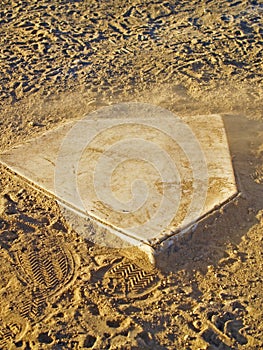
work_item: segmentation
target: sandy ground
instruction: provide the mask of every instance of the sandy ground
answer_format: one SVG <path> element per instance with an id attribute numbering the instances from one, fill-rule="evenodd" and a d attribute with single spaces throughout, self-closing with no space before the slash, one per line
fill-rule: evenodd
<path id="1" fill-rule="evenodd" d="M 151 1 L 88 1 L 2 0 L 0 6 L 0 62 L 1 145 L 2 151 L 53 128 L 69 119 L 79 118 L 99 107 L 122 101 L 142 101 L 162 106 L 179 115 L 219 113 L 223 115 L 236 174 L 242 194 L 240 198 L 183 241 L 167 266 L 153 268 L 135 253 L 129 257 L 121 250 L 100 247 L 86 241 L 71 229 L 53 200 L 27 186 L 24 182 L 1 166 L 0 206 L 0 349 L 221 349 L 263 349 L 262 309 L 263 153 L 262 76 L 263 6 L 260 1 L 213 0 L 209 1 Z"/>

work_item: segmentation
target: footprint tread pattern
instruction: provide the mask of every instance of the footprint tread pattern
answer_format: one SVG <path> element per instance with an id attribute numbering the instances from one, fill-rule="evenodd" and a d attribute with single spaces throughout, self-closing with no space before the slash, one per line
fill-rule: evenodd
<path id="1" fill-rule="evenodd" d="M 128 297 L 134 298 L 143 296 L 149 293 L 155 289 L 159 285 L 160 281 L 158 274 L 155 270 L 147 271 L 144 270 L 135 263 L 131 263 L 125 259 L 112 267 L 105 273 L 104 278 L 104 287 L 108 289 L 112 289 L 113 294 L 119 294 L 120 289 L 122 292 L 121 294 L 124 294 Z"/>
<path id="2" fill-rule="evenodd" d="M 45 309 L 50 298 L 61 292 L 72 281 L 75 270 L 75 263 L 71 253 L 65 244 L 60 242 L 56 239 L 46 237 L 40 242 L 32 239 L 25 240 L 27 242 L 14 247 L 11 253 L 19 280 L 25 281 L 31 297 L 15 307 L 20 311 L 20 316 L 34 323 L 45 315 L 44 309 Z"/>

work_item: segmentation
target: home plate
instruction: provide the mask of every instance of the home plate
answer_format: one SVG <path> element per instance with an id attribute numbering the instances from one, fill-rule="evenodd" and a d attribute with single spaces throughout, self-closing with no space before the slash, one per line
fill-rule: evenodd
<path id="1" fill-rule="evenodd" d="M 193 229 L 204 218 L 237 195 L 237 189 L 223 121 L 220 115 L 207 115 L 180 117 L 161 107 L 140 103 L 122 103 L 100 109 L 80 119 L 65 124 L 4 153 L 0 157 L 2 163 L 35 187 L 54 197 L 60 205 L 66 218 L 75 230 L 95 243 L 115 247 L 122 247 L 126 245 L 137 246 L 148 253 L 152 260 L 156 251 L 166 246 L 163 242 L 170 242 L 186 232 Z"/>

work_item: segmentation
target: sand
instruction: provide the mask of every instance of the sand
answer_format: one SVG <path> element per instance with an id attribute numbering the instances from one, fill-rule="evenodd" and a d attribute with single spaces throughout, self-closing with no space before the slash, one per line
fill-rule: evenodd
<path id="1" fill-rule="evenodd" d="M 238 199 L 211 219 L 206 225 L 187 236 L 165 266 L 152 267 L 143 256 L 119 249 L 112 249 L 93 244 L 77 234 L 66 221 L 55 201 L 28 186 L 25 182 L 1 165 L 0 210 L 0 349 L 7 349 L 239 349 L 259 349 L 263 348 L 262 333 L 262 308 L 263 155 L 262 76 L 263 8 L 259 1 L 182 1 L 175 5 L 173 1 L 12 1 L 2 0 L 0 6 L 0 58 L 1 152 L 98 108 L 120 102 L 137 101 L 159 105 L 178 115 L 219 114 L 223 116 L 237 180 L 242 194 Z"/>

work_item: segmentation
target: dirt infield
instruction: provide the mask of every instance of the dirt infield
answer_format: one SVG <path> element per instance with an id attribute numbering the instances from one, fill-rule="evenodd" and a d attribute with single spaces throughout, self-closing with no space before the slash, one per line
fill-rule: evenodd
<path id="1" fill-rule="evenodd" d="M 144 102 L 163 107 L 178 115 L 206 115 L 216 113 L 223 116 L 234 168 L 241 193 L 239 198 L 181 243 L 168 266 L 153 268 L 144 257 L 124 251 L 92 244 L 76 233 L 65 219 L 55 201 L 33 189 L 4 166 L 0 166 L 0 349 L 208 349 L 263 349 L 262 332 L 262 308 L 263 156 L 263 87 L 262 83 L 263 5 L 258 1 L 213 0 L 209 1 L 130 1 L 2 0 L 0 6 L 0 108 L 1 152 L 54 128 L 72 119 L 77 119 L 101 107 L 121 102 Z"/>

